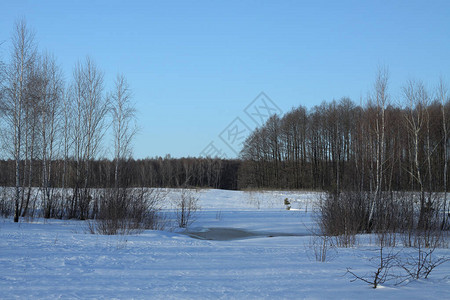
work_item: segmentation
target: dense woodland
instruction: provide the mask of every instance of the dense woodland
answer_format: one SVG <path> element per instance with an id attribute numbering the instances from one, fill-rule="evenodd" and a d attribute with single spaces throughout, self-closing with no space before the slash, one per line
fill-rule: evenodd
<path id="1" fill-rule="evenodd" d="M 358 106 L 346 98 L 317 106 L 310 110 L 300 106 L 282 116 L 273 115 L 261 128 L 256 129 L 247 139 L 241 152 L 240 185 L 269 188 L 317 189 L 329 191 L 329 197 L 322 208 L 323 229 L 333 235 L 345 233 L 351 227 L 352 232 L 412 230 L 410 228 L 427 229 L 445 228 L 448 208 L 447 202 L 448 154 L 448 133 L 450 105 L 447 89 L 443 81 L 439 82 L 434 90 L 428 90 L 422 82 L 410 80 L 404 85 L 402 99 L 391 99 L 388 88 L 389 78 L 387 69 L 379 68 L 372 94 L 363 106 Z M 399 194 L 402 190 L 412 192 L 401 201 Z M 443 197 L 435 192 L 444 192 Z"/>
<path id="2" fill-rule="evenodd" d="M 243 164 L 241 168 L 240 185 L 259 187 L 325 190 L 347 188 L 362 190 L 374 190 L 378 180 L 381 190 L 411 190 L 444 191 L 448 174 L 446 163 L 448 144 L 447 130 L 450 114 L 450 104 L 445 90 L 440 91 L 427 91 L 421 82 L 408 82 L 405 87 L 403 99 L 380 102 L 380 98 L 388 95 L 376 95 L 363 106 L 359 106 L 347 98 L 322 104 L 309 110 L 301 106 L 293 109 L 283 116 L 272 116 L 263 127 L 256 129 L 246 141 L 242 153 Z M 404 103 L 397 106 L 393 103 Z"/>

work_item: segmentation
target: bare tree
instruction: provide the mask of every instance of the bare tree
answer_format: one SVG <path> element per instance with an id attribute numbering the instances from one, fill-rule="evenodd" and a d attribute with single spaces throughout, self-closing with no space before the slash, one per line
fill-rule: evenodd
<path id="1" fill-rule="evenodd" d="M 42 191 L 44 210 L 44 217 L 48 218 L 53 217 L 54 205 L 53 193 L 54 187 L 52 175 L 53 162 L 55 158 L 56 146 L 58 131 L 60 131 L 61 121 L 62 104 L 64 92 L 63 87 L 62 74 L 56 63 L 55 58 L 47 54 L 42 57 L 41 68 L 41 78 L 39 114 L 41 119 L 39 134 L 40 135 L 41 151 L 42 173 Z"/>
<path id="2" fill-rule="evenodd" d="M 60 147 L 62 147 L 62 163 L 61 178 L 62 198 L 62 202 L 61 204 L 64 208 L 61 209 L 61 213 L 58 217 L 63 218 L 63 211 L 70 216 L 74 216 L 73 201 L 73 197 L 69 197 L 66 187 L 68 187 L 69 175 L 68 177 L 69 165 L 69 157 L 71 153 L 72 145 L 72 134 L 73 130 L 72 126 L 74 121 L 72 117 L 72 107 L 70 101 L 71 99 L 69 90 L 65 90 L 63 97 L 62 103 L 61 130 L 60 135 L 61 133 Z"/>
<path id="3" fill-rule="evenodd" d="M 23 169 L 23 190 L 21 204 L 22 217 L 27 216 L 30 203 L 34 173 L 34 161 L 37 157 L 39 143 L 38 136 L 38 129 L 40 120 L 39 115 L 39 109 L 41 98 L 41 90 L 43 80 L 40 70 L 40 57 L 36 55 L 35 63 L 33 65 L 30 69 L 29 79 L 26 88 L 27 96 L 24 102 L 24 118 L 23 123 L 24 127 L 23 134 L 24 146 Z"/>
<path id="4" fill-rule="evenodd" d="M 115 162 L 114 179 L 115 188 L 119 188 L 119 178 L 121 174 L 119 174 L 120 164 L 126 160 L 131 156 L 131 141 L 136 132 L 135 117 L 135 109 L 131 102 L 131 92 L 126 79 L 123 75 L 118 75 L 115 82 L 115 88 L 110 97 L 112 108 L 111 110 L 112 114 L 112 123 L 114 142 L 114 158 Z"/>
<path id="5" fill-rule="evenodd" d="M 114 150 L 114 189 L 110 190 L 105 190 L 99 207 L 100 211 L 98 216 L 101 220 L 99 224 L 103 224 L 105 228 L 109 230 L 109 234 L 114 234 L 121 228 L 129 228 L 129 222 L 136 216 L 133 212 L 134 202 L 142 197 L 134 199 L 132 190 L 129 189 L 129 179 L 127 173 L 127 161 L 131 156 L 131 141 L 136 131 L 134 123 L 135 110 L 131 103 L 131 93 L 128 83 L 123 75 L 118 75 L 115 82 L 115 86 L 113 91 L 109 96 L 112 105 L 111 108 Z M 145 211 L 145 205 L 141 205 Z M 143 211 L 137 215 L 147 212 Z"/>
<path id="6" fill-rule="evenodd" d="M 412 178 L 419 184 L 420 192 L 420 214 L 418 227 L 423 227 L 425 224 L 425 215 L 426 211 L 425 202 L 425 188 L 423 180 L 423 176 L 424 176 L 419 156 L 421 146 L 422 132 L 426 123 L 427 114 L 426 113 L 426 107 L 428 104 L 429 98 L 424 86 L 421 82 L 417 82 L 410 80 L 404 88 L 404 95 L 408 105 L 406 119 L 406 123 L 412 143 L 411 147 L 413 152 L 413 156 L 414 168 L 409 171 Z"/>
<path id="7" fill-rule="evenodd" d="M 73 110 L 75 121 L 73 125 L 73 150 L 75 159 L 76 179 L 73 196 L 72 206 L 78 208 L 78 218 L 83 219 L 88 218 L 89 207 L 91 199 L 90 190 L 90 163 L 98 154 L 102 139 L 105 133 L 106 129 L 105 117 L 108 111 L 108 102 L 106 98 L 103 94 L 103 74 L 88 56 L 83 63 L 78 62 L 73 73 L 73 82 L 71 90 L 71 95 L 74 107 Z"/>
<path id="8" fill-rule="evenodd" d="M 15 25 L 12 40 L 12 47 L 11 60 L 6 72 L 7 82 L 6 94 L 2 100 L 2 106 L 5 112 L 4 117 L 6 125 L 4 138 L 5 136 L 13 145 L 8 149 L 15 161 L 15 189 L 14 222 L 18 222 L 22 211 L 22 201 L 23 190 L 21 174 L 21 161 L 23 156 L 24 148 L 23 142 L 25 131 L 24 127 L 27 97 L 27 92 L 35 62 L 36 54 L 36 48 L 34 40 L 34 34 L 27 26 L 25 20 L 19 20 Z"/>
<path id="9" fill-rule="evenodd" d="M 443 229 L 446 227 L 448 214 L 447 213 L 447 181 L 448 159 L 448 155 L 447 151 L 448 143 L 448 133 L 447 122 L 448 122 L 446 114 L 446 108 L 448 101 L 448 94 L 447 96 L 448 91 L 446 85 L 441 77 L 437 90 L 438 98 L 441 104 L 442 114 L 443 143 L 444 155 L 443 160 L 444 158 L 443 179 L 444 198 L 443 209 L 443 219 L 441 228 Z"/>
<path id="10" fill-rule="evenodd" d="M 186 188 L 182 188 L 180 192 L 179 198 L 175 199 L 174 202 L 176 210 L 177 218 L 177 225 L 181 228 L 187 228 L 194 220 L 195 215 L 196 211 L 200 209 L 198 205 L 198 197 L 194 196 L 194 192 Z"/>
<path id="11" fill-rule="evenodd" d="M 5 112 L 4 103 L 4 98 L 6 95 L 6 89 L 7 91 L 5 84 L 6 70 L 6 66 L 4 62 L 0 59 L 0 127 L 1 125 L 1 121 Z M 0 46 L 2 46 L 4 43 L 5 42 L 0 42 Z M 0 143 L 2 142 L 0 139 Z M 1 150 L 1 146 L 0 148 Z"/>
<path id="12" fill-rule="evenodd" d="M 370 209 L 368 220 L 369 228 L 373 220 L 375 208 L 381 197 L 382 187 L 382 182 L 384 173 L 385 153 L 385 111 L 388 100 L 388 96 L 387 91 L 389 74 L 387 68 L 379 68 L 375 84 L 375 98 L 376 110 L 377 112 L 375 126 L 376 144 L 375 159 L 376 163 L 375 174 L 375 191 L 373 192 L 373 196 L 371 200 Z"/>

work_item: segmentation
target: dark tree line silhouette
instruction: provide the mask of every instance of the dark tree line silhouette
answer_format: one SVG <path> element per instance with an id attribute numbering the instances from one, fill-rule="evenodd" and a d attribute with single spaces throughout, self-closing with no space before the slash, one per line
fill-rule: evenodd
<path id="1" fill-rule="evenodd" d="M 444 172 L 445 160 L 449 150 L 448 138 L 444 138 L 443 124 L 447 124 L 449 120 L 442 115 L 448 116 L 450 112 L 450 104 L 447 98 L 444 104 L 436 100 L 424 105 L 420 103 L 412 107 L 388 105 L 384 110 L 385 120 L 384 143 L 380 146 L 377 136 L 377 128 L 380 122 L 380 110 L 371 103 L 364 107 L 356 105 L 346 97 L 338 101 L 324 103 L 309 110 L 302 106 L 293 109 L 283 116 L 272 115 L 263 126 L 257 129 L 247 138 L 241 153 L 242 165 L 240 169 L 239 183 L 241 187 L 302 189 L 331 190 L 349 188 L 359 190 L 374 190 L 377 184 L 376 166 L 379 146 L 384 148 L 383 171 L 381 180 L 381 190 L 405 190 L 412 191 L 424 189 L 428 191 L 443 191 L 446 185 L 444 178 L 448 171 Z M 421 119 L 420 128 L 411 128 L 410 119 Z M 416 173 L 420 169 L 420 178 Z"/>
<path id="2" fill-rule="evenodd" d="M 122 176 L 119 181 L 119 186 L 136 187 L 160 187 L 177 188 L 182 186 L 227 189 L 234 190 L 238 189 L 238 171 L 241 164 L 241 160 L 228 160 L 217 158 L 160 158 L 135 159 L 131 158 L 121 163 L 120 172 L 127 175 Z M 90 161 L 90 188 L 113 188 L 115 184 L 115 170 L 116 164 L 114 160 L 104 159 Z M 69 159 L 68 161 L 58 160 L 53 161 L 53 165 L 50 186 L 54 188 L 63 187 L 63 177 L 65 187 L 72 188 L 76 186 L 76 161 Z M 0 185 L 8 187 L 14 186 L 14 174 L 15 162 L 11 160 L 0 160 Z M 36 159 L 33 163 L 36 172 L 31 181 L 33 187 L 39 187 L 42 181 L 42 161 Z"/>
<path id="3" fill-rule="evenodd" d="M 417 192 L 417 196 L 413 196 L 408 207 L 413 207 L 416 197 L 419 204 L 417 227 L 424 228 L 430 225 L 430 216 L 442 211 L 442 225 L 446 224 L 448 207 L 447 202 L 447 189 L 449 146 L 447 130 L 449 122 L 450 100 L 446 87 L 442 80 L 434 91 L 428 91 L 422 82 L 409 80 L 404 86 L 401 99 L 391 100 L 388 91 L 388 72 L 384 69 L 380 69 L 374 86 L 374 90 L 365 105 L 357 105 L 348 98 L 321 104 L 309 110 L 300 106 L 282 116 L 272 115 L 263 126 L 254 130 L 246 140 L 241 153 L 242 164 L 239 171 L 239 187 L 286 189 L 311 189 L 328 191 L 337 199 L 334 203 L 341 203 L 342 192 L 359 192 L 358 196 L 351 199 L 361 199 L 357 206 L 360 210 L 359 227 L 370 231 L 376 218 L 386 214 L 386 203 L 396 203 L 394 192 L 403 191 Z M 443 197 L 437 196 L 435 192 L 444 192 Z"/>

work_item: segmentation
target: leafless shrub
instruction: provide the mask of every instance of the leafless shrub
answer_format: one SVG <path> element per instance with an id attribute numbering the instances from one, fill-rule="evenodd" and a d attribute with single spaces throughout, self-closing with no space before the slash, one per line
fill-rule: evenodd
<path id="1" fill-rule="evenodd" d="M 195 214 L 200 208 L 198 205 L 198 197 L 194 196 L 193 192 L 189 189 L 183 188 L 181 191 L 179 198 L 175 198 L 174 204 L 176 209 L 177 223 L 178 227 L 183 228 L 187 228 L 194 220 Z"/>
<path id="2" fill-rule="evenodd" d="M 164 199 L 165 195 L 161 190 L 155 189 L 124 189 L 109 189 L 104 191 L 97 200 L 98 206 L 95 213 L 94 220 L 87 221 L 88 231 L 91 233 L 95 233 L 109 235 L 138 233 L 145 229 L 161 229 L 162 224 L 160 222 L 159 208 L 160 202 Z"/>
<path id="3" fill-rule="evenodd" d="M 10 199 L 11 196 L 8 193 L 7 188 L 2 188 L 2 190 L 0 196 L 0 216 L 7 218 L 11 216 L 13 214 L 14 210 L 13 202 Z"/>
<path id="4" fill-rule="evenodd" d="M 365 228 L 365 222 L 368 214 L 365 193 L 361 192 L 347 192 L 338 194 L 330 193 L 321 201 L 319 209 L 320 213 L 319 224 L 324 235 L 330 236 L 334 236 L 338 247 L 348 247 L 353 246 L 356 242 L 356 234 L 362 232 Z"/>
<path id="5" fill-rule="evenodd" d="M 377 244 L 384 247 L 396 247 L 399 241 L 399 233 L 405 231 L 411 230 L 414 226 L 413 217 L 414 211 L 410 204 L 410 199 L 404 195 L 406 193 L 396 193 L 382 192 L 376 205 L 377 208 L 374 217 L 370 226 L 370 232 L 376 232 Z"/>
<path id="6" fill-rule="evenodd" d="M 324 235 L 312 235 L 310 238 L 308 247 L 313 251 L 315 260 L 318 262 L 325 262 L 330 260 L 333 256 L 332 254 L 330 257 L 330 252 L 336 253 L 335 244 L 334 246 L 333 240 L 331 237 Z"/>
<path id="7" fill-rule="evenodd" d="M 323 234 L 335 237 L 336 245 L 340 247 L 348 247 L 355 244 L 357 233 L 376 233 L 377 243 L 384 247 L 394 247 L 401 241 L 404 247 L 414 247 L 419 243 L 425 247 L 443 247 L 442 235 L 448 231 L 442 230 L 441 218 L 441 203 L 438 193 L 428 193 L 425 208 L 418 206 L 418 200 L 421 196 L 414 193 L 395 192 L 383 192 L 377 197 L 373 216 L 367 224 L 371 194 L 363 191 L 347 191 L 338 193 L 331 193 L 321 200 L 319 207 L 320 214 L 318 222 Z"/>
<path id="8" fill-rule="evenodd" d="M 406 201 L 401 199 L 400 201 L 403 207 L 410 207 L 408 208 L 404 208 L 404 212 L 397 218 L 403 221 L 398 230 L 400 232 L 403 246 L 407 247 L 438 248 L 436 247 L 446 248 L 449 246 L 446 237 L 449 231 L 442 228 L 441 217 L 441 203 L 437 193 L 429 194 L 429 200 L 424 208 L 413 207 L 415 203 L 413 193 L 408 197 L 412 198 Z"/>
<path id="9" fill-rule="evenodd" d="M 255 208 L 259 210 L 261 206 L 261 200 L 258 194 L 259 193 L 254 191 L 254 190 L 250 190 L 245 192 L 250 194 L 249 195 L 247 198 L 249 200 L 247 200 L 249 204 L 255 206 Z"/>
<path id="10" fill-rule="evenodd" d="M 335 237 L 328 235 L 319 227 L 319 229 L 315 228 L 309 227 L 305 223 L 305 227 L 306 227 L 310 233 L 309 243 L 305 246 L 309 249 L 308 253 L 314 253 L 314 259 L 318 262 L 324 262 L 328 261 L 334 257 L 337 253 L 336 248 Z M 319 215 L 315 215 L 316 221 L 320 226 L 321 222 L 320 210 Z"/>
<path id="11" fill-rule="evenodd" d="M 348 269 L 347 272 L 353 276 L 355 280 L 360 280 L 369 283 L 375 288 L 386 281 L 395 280 L 398 285 L 410 279 L 427 278 L 434 269 L 445 262 L 449 261 L 449 257 L 434 255 L 435 250 L 440 247 L 448 247 L 448 232 L 441 229 L 439 210 L 439 200 L 436 194 L 429 193 L 426 210 L 422 207 L 418 207 L 414 193 L 384 193 L 377 204 L 377 208 L 371 229 L 377 235 L 377 243 L 380 247 L 379 254 L 375 259 L 377 263 L 374 274 L 361 276 Z M 400 236 L 403 246 L 415 248 L 414 253 L 400 256 L 393 253 L 393 249 L 399 241 Z M 389 253 L 384 252 L 387 247 L 391 249 Z M 393 267 L 399 272 L 394 272 Z"/>
<path id="12" fill-rule="evenodd" d="M 394 253 L 392 247 L 386 254 L 386 248 L 382 246 L 377 250 L 378 254 L 376 257 L 369 259 L 372 262 L 376 262 L 372 265 L 375 269 L 374 273 L 370 273 L 363 275 L 359 275 L 354 272 L 349 268 L 347 268 L 347 273 L 353 277 L 352 282 L 359 280 L 367 283 L 371 285 L 375 290 L 379 285 L 392 280 L 397 280 L 399 277 L 391 272 L 391 269 L 396 266 L 397 258 L 399 253 Z"/>
<path id="13" fill-rule="evenodd" d="M 448 231 L 440 230 L 439 225 L 439 220 L 437 217 L 435 225 L 427 230 L 420 230 L 418 229 L 414 231 L 411 238 L 406 241 L 410 242 L 412 239 L 412 244 L 406 244 L 405 246 L 414 248 L 415 252 L 406 256 L 403 260 L 399 260 L 398 265 L 407 273 L 404 280 L 413 279 L 428 278 L 429 274 L 438 266 L 449 261 L 450 257 L 446 256 L 440 256 L 434 255 L 435 250 L 439 248 L 448 248 L 449 246 Z"/>
<path id="14" fill-rule="evenodd" d="M 410 278 L 414 279 L 418 279 L 422 278 L 427 279 L 429 275 L 434 269 L 440 265 L 450 261 L 450 257 L 443 256 L 439 256 L 433 255 L 437 247 L 426 247 L 420 242 L 415 249 L 416 249 L 415 254 L 407 255 L 405 259 L 398 261 L 398 265 L 405 271 L 407 275 L 405 279 L 406 280 Z"/>

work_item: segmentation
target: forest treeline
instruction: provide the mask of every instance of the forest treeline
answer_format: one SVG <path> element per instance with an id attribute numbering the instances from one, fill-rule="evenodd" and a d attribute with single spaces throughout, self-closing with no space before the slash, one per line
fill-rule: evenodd
<path id="1" fill-rule="evenodd" d="M 262 127 L 255 129 L 246 140 L 241 153 L 242 163 L 239 173 L 239 185 L 260 188 L 318 189 L 329 191 L 328 195 L 321 208 L 322 230 L 333 235 L 345 235 L 366 232 L 405 232 L 417 229 L 421 232 L 436 231 L 447 228 L 448 207 L 447 203 L 449 142 L 448 135 L 450 108 L 448 91 L 442 78 L 434 90 L 428 90 L 422 82 L 410 80 L 404 85 L 400 99 L 392 99 L 389 93 L 389 74 L 386 68 L 379 68 L 374 88 L 364 105 L 357 105 L 348 98 L 321 104 L 309 110 L 301 105 L 282 116 L 272 115 Z M 400 193 L 405 191 L 412 192 L 402 200 Z"/>
<path id="2" fill-rule="evenodd" d="M 449 153 L 448 136 L 450 105 L 447 92 L 442 84 L 437 91 L 427 91 L 422 82 L 410 81 L 404 88 L 402 101 L 388 100 L 385 90 L 379 91 L 363 106 L 357 105 L 348 98 L 321 104 L 309 110 L 302 106 L 294 108 L 283 116 L 272 115 L 263 126 L 254 130 L 245 142 L 241 155 L 243 161 L 240 171 L 240 186 L 248 186 L 270 188 L 333 190 L 349 189 L 371 191 L 377 187 L 385 191 L 419 191 L 423 189 L 430 191 L 444 191 L 448 174 L 447 161 Z"/>
<path id="3" fill-rule="evenodd" d="M 169 188 L 188 187 L 196 187 L 238 190 L 238 171 L 241 164 L 240 160 L 229 160 L 217 158 L 172 158 L 168 156 L 163 157 L 140 159 L 130 158 L 121 164 L 121 172 L 127 175 L 121 177 L 119 185 L 129 187 L 165 187 Z M 113 188 L 115 184 L 115 162 L 108 159 L 98 159 L 90 162 L 90 188 Z M 51 170 L 49 186 L 56 188 L 64 187 L 73 189 L 76 185 L 76 161 L 69 159 L 68 161 L 56 160 L 52 162 L 53 166 Z M 0 160 L 0 186 L 11 187 L 15 185 L 15 160 Z M 33 164 L 34 175 L 31 179 L 31 187 L 40 187 L 43 179 L 43 161 L 34 159 Z M 21 161 L 20 169 L 24 167 L 25 162 Z M 24 181 L 29 181 L 27 173 Z"/>

